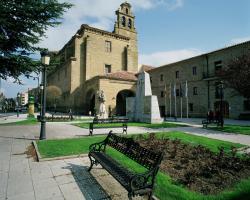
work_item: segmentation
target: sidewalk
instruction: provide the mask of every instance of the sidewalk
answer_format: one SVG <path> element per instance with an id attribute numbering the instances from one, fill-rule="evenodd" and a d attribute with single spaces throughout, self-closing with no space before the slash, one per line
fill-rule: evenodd
<path id="1" fill-rule="evenodd" d="M 206 119 L 204 118 L 177 118 L 177 122 L 174 118 L 167 118 L 165 119 L 169 122 L 175 122 L 182 124 L 184 124 L 197 127 L 202 127 L 202 120 Z M 237 125 L 250 126 L 250 120 L 240 120 L 228 119 L 224 119 L 224 124 Z"/>
<path id="2" fill-rule="evenodd" d="M 87 170 L 89 166 L 89 157 L 43 162 L 34 162 L 32 157 L 28 158 L 26 154 L 27 147 L 30 145 L 31 141 L 22 139 L 0 138 L 0 200 L 61 200 L 83 200 L 88 199 L 86 200 L 115 199 L 113 200 L 127 199 L 127 193 L 124 188 L 122 188 L 117 181 L 103 169 L 97 166 L 92 169 L 90 174 Z M 134 198 L 139 199 L 143 198 Z"/>
<path id="3" fill-rule="evenodd" d="M 19 116 L 18 118 L 16 113 L 9 113 L 9 115 L 7 115 L 1 114 L 0 120 L 0 124 L 12 123 L 13 122 L 22 121 L 27 119 L 27 114 L 19 114 Z"/>

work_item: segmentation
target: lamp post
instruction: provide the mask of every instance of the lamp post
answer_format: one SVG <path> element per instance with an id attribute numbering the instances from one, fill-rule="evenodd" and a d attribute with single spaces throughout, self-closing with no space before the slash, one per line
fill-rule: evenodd
<path id="1" fill-rule="evenodd" d="M 17 117 L 19 117 L 19 103 L 20 97 L 20 93 L 18 91 L 17 96 Z"/>
<path id="2" fill-rule="evenodd" d="M 42 140 L 46 139 L 46 121 L 45 117 L 46 111 L 46 66 L 48 66 L 50 62 L 50 58 L 48 52 L 49 51 L 42 51 L 41 53 L 42 71 L 42 77 L 43 83 L 41 85 L 41 96 L 42 94 L 41 103 L 41 114 L 40 119 L 41 123 L 40 136 L 40 140 Z"/>
<path id="3" fill-rule="evenodd" d="M 220 89 L 220 124 L 223 129 L 224 123 L 224 113 L 223 104 L 224 90 L 223 92 L 224 88 L 223 81 L 220 81 L 219 87 Z"/>

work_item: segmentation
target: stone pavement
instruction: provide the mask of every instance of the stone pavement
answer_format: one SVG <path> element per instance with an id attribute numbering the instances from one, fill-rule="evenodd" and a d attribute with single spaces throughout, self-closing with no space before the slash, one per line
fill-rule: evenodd
<path id="1" fill-rule="evenodd" d="M 42 162 L 35 162 L 32 157 L 28 158 L 26 154 L 27 146 L 30 145 L 31 141 L 23 139 L 4 138 L 0 137 L 0 200 L 61 200 L 65 199 L 68 200 L 87 200 L 112 199 L 116 200 L 127 199 L 127 192 L 103 169 L 97 166 L 92 169 L 90 174 L 87 170 L 89 165 L 89 161 L 88 157 L 63 160 L 59 160 Z M 138 197 L 137 199 L 143 199 Z"/>

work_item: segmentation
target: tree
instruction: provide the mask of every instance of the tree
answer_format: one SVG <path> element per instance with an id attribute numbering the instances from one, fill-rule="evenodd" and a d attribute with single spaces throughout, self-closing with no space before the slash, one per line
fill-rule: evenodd
<path id="1" fill-rule="evenodd" d="M 45 35 L 46 30 L 50 27 L 54 27 L 60 24 L 63 13 L 73 5 L 66 3 L 59 3 L 58 0 L 1 0 L 0 7 L 0 78 L 5 79 L 10 76 L 20 83 L 19 76 L 22 75 L 28 76 L 32 72 L 37 72 L 39 69 L 40 63 L 35 61 L 28 56 L 42 50 L 37 45 L 39 42 Z"/>
<path id="2" fill-rule="evenodd" d="M 225 68 L 221 70 L 221 71 L 218 75 L 221 79 L 225 81 L 228 87 L 232 88 L 238 92 L 241 95 L 250 100 L 250 55 L 241 55 L 243 56 L 236 57 L 230 60 Z"/>
<path id="3" fill-rule="evenodd" d="M 52 107 L 53 106 L 54 108 L 54 112 L 56 108 L 56 105 L 58 101 L 62 94 L 62 93 L 61 89 L 56 86 L 52 85 L 53 86 L 48 86 L 46 89 L 46 94 L 47 98 L 46 98 L 48 105 L 48 107 Z"/>

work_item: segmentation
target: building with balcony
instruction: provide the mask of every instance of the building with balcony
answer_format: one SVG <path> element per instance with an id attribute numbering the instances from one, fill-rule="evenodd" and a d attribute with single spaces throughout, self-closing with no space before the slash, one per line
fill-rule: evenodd
<path id="1" fill-rule="evenodd" d="M 181 61 L 161 66 L 153 69 L 149 71 L 151 77 L 153 94 L 158 96 L 159 105 L 162 115 L 170 115 L 170 109 L 172 117 L 175 113 L 175 101 L 173 89 L 176 84 L 176 99 L 177 117 L 180 117 L 182 112 L 183 117 L 186 117 L 187 106 L 188 106 L 189 116 L 192 117 L 205 117 L 209 110 L 215 111 L 220 108 L 220 92 L 218 75 L 220 71 L 231 59 L 245 54 L 250 55 L 250 41 L 248 41 L 243 43 L 220 49 Z M 223 106 L 224 116 L 230 118 L 238 118 L 241 114 L 248 113 L 250 114 L 250 102 L 246 99 L 238 94 L 233 90 L 229 88 L 224 88 Z M 186 80 L 188 87 L 188 103 L 185 94 Z M 171 110 L 170 107 L 170 83 L 171 85 Z"/>

